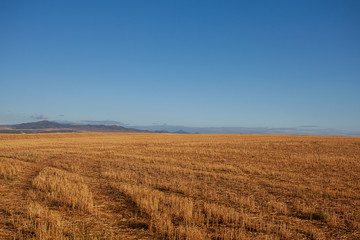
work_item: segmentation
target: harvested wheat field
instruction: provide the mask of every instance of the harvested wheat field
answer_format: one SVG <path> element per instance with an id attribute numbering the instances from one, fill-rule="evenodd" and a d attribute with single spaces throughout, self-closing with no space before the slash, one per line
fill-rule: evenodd
<path id="1" fill-rule="evenodd" d="M 360 239 L 360 137 L 293 136 L 281 135 L 195 135 L 136 133 L 132 134 L 112 133 L 63 133 L 56 134 L 0 135 L 0 239 L 227 239 Z"/>

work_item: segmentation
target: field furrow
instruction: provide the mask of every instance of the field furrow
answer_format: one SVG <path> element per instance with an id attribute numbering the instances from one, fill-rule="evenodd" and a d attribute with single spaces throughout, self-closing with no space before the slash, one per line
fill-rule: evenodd
<path id="1" fill-rule="evenodd" d="M 291 136 L 281 135 L 237 135 L 165 134 L 63 133 L 63 134 L 0 135 L 0 239 L 195 239 L 225 239 L 360 239 L 360 138 L 354 137 Z"/>

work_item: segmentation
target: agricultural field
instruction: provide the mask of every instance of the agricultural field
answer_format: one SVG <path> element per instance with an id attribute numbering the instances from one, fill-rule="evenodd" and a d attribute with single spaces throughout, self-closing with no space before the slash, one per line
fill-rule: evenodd
<path id="1" fill-rule="evenodd" d="M 121 133 L 60 133 L 56 134 L 23 134 L 19 135 L 0 134 L 0 239 L 191 239 L 195 240 L 213 239 L 360 239 L 360 137 L 297 136 L 281 135 L 240 135 Z"/>

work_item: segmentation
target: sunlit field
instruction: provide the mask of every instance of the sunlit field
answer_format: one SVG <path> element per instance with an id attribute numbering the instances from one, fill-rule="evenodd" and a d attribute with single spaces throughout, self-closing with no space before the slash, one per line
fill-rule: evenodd
<path id="1" fill-rule="evenodd" d="M 360 138 L 351 137 L 296 136 L 274 135 L 223 135 L 181 134 L 63 133 L 58 134 L 0 135 L 0 239 L 234 239 L 360 239 Z"/>

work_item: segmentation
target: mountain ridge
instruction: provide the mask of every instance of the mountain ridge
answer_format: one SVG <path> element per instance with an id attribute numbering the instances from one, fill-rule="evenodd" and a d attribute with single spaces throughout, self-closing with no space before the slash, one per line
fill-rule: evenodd
<path id="1" fill-rule="evenodd" d="M 153 131 L 134 129 L 136 128 L 126 128 L 121 126 L 113 125 L 101 125 L 79 124 L 64 124 L 46 120 L 41 121 L 25 123 L 11 125 L 1 126 L 0 132 L 5 133 L 45 133 L 68 132 L 114 132 L 137 133 L 149 133 Z"/>

